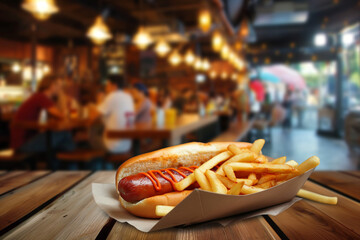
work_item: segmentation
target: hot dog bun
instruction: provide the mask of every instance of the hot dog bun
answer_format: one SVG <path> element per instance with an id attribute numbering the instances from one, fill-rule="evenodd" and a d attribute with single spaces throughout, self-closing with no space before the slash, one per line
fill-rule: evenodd
<path id="1" fill-rule="evenodd" d="M 253 144 L 242 142 L 218 142 L 206 143 L 192 142 L 162 149 L 134 157 L 128 160 L 119 167 L 116 173 L 116 177 L 115 182 L 117 190 L 119 194 L 118 184 L 121 179 L 128 176 L 142 172 L 146 172 L 150 170 L 158 170 L 172 167 L 173 168 L 177 168 L 183 166 L 199 166 L 219 153 L 225 151 L 229 144 L 235 144 L 240 148 L 250 148 Z M 159 218 L 155 213 L 155 209 L 156 205 L 167 205 L 174 206 L 181 202 L 191 191 L 184 191 L 180 192 L 173 192 L 144 199 L 136 203 L 130 203 L 126 201 L 119 195 L 119 199 L 122 206 L 131 213 L 139 217 L 152 218 Z"/>

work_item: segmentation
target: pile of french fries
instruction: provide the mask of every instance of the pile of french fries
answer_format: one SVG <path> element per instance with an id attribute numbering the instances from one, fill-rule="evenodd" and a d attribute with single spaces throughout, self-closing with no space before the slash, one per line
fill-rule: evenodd
<path id="1" fill-rule="evenodd" d="M 194 183 L 197 182 L 202 190 L 223 194 L 238 195 L 244 195 L 251 194 L 263 191 L 304 173 L 309 170 L 316 167 L 320 162 L 319 157 L 313 156 L 300 164 L 293 160 L 286 161 L 286 157 L 281 157 L 269 162 L 267 157 L 262 155 L 261 151 L 265 143 L 264 139 L 258 139 L 252 145 L 250 149 L 241 149 L 232 143 L 228 146 L 227 151 L 222 152 L 203 164 L 192 173 L 181 181 L 174 184 L 177 191 L 182 191 Z M 320 195 L 302 189 L 298 192 L 298 196 L 320 202 L 330 204 L 337 204 L 337 198 Z M 157 206 L 156 213 L 159 216 L 165 216 L 173 207 L 169 206 Z"/>

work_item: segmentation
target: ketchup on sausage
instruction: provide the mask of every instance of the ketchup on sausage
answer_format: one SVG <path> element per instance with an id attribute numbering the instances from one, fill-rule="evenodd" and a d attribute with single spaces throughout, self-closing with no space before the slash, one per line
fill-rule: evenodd
<path id="1" fill-rule="evenodd" d="M 175 191 L 174 183 L 180 181 L 192 173 L 193 173 L 197 166 L 192 166 L 190 167 L 181 167 L 177 169 L 173 168 L 169 168 L 160 170 L 151 170 L 147 172 L 143 172 L 133 175 L 124 178 L 119 181 L 118 187 L 121 197 L 126 201 L 133 203 L 137 202 L 143 199 L 157 195 L 161 195 L 170 192 Z M 193 184 L 186 189 L 194 189 L 196 186 Z"/>

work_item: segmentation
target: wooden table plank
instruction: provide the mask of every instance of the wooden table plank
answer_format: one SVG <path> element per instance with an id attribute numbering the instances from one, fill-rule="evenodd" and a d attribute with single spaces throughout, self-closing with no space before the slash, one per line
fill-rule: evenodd
<path id="1" fill-rule="evenodd" d="M 348 174 L 353 176 L 358 177 L 360 178 L 360 171 L 342 171 L 343 173 Z"/>
<path id="2" fill-rule="evenodd" d="M 107 239 L 109 240 L 114 239 L 140 239 L 144 240 L 169 239 L 174 239 L 178 240 L 187 239 L 205 240 L 212 239 L 216 240 L 223 239 L 281 239 L 263 218 L 262 216 L 241 221 L 237 221 L 228 225 L 229 226 L 224 227 L 216 223 L 208 223 L 193 225 L 194 226 L 172 228 L 150 233 L 144 233 L 127 224 L 116 222 Z"/>
<path id="3" fill-rule="evenodd" d="M 89 171 L 67 172 L 56 172 L 39 180 L 18 189 L 10 193 L 3 195 L 0 199 L 0 230 L 2 230 L 19 220 L 40 206 L 69 188 L 89 174 Z"/>
<path id="4" fill-rule="evenodd" d="M 4 235 L 5 239 L 35 239 L 39 240 L 44 239 L 95 239 L 105 224 L 108 222 L 109 218 L 95 203 L 92 196 L 91 183 L 95 182 L 106 183 L 113 183 L 114 181 L 115 171 L 103 171 L 101 172 L 97 172 L 87 178 L 55 201 L 51 203 L 48 207 L 44 209 Z M 44 234 L 44 229 L 46 229 L 46 234 Z"/>
<path id="5" fill-rule="evenodd" d="M 4 170 L 0 170 L 0 176 L 5 174 L 7 172 Z"/>
<path id="6" fill-rule="evenodd" d="M 310 179 L 315 181 L 316 182 L 331 188 L 354 198 L 355 199 L 360 200 L 360 178 L 353 176 L 344 173 L 331 171 L 332 172 L 326 171 L 315 171 L 310 177 Z"/>
<path id="7" fill-rule="evenodd" d="M 299 201 L 290 208 L 276 216 L 269 216 L 274 222 L 289 239 L 318 239 L 316 240 L 325 239 L 359 239 L 360 235 L 357 234 L 345 226 L 331 218 L 315 207 L 311 205 L 305 201 Z"/>
<path id="8" fill-rule="evenodd" d="M 45 175 L 50 173 L 50 171 L 13 171 L 3 176 L 0 176 L 0 195 L 19 187 L 29 183 Z"/>
<path id="9" fill-rule="evenodd" d="M 321 211 L 325 214 L 334 219 L 340 223 L 360 235 L 360 230 L 359 226 L 360 220 L 360 203 L 352 200 L 342 195 L 332 191 L 317 184 L 307 181 L 303 188 L 310 191 L 329 196 L 334 196 L 338 197 L 338 205 L 332 205 L 324 204 L 308 200 L 303 200 L 316 208 Z"/>

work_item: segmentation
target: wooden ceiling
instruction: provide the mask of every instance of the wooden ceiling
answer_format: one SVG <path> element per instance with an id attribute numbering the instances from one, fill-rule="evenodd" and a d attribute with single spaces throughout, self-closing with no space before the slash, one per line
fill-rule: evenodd
<path id="1" fill-rule="evenodd" d="M 67 44 L 70 39 L 77 44 L 88 44 L 89 40 L 85 36 L 88 29 L 93 23 L 95 17 L 101 14 L 106 15 L 106 21 L 113 34 L 120 33 L 131 36 L 137 29 L 140 24 L 156 24 L 175 20 L 181 22 L 185 27 L 186 32 L 197 30 L 197 13 L 205 6 L 213 6 L 220 1 L 229 20 L 236 31 L 245 13 L 252 21 L 257 15 L 256 9 L 260 6 L 270 6 L 275 3 L 286 1 L 284 0 L 202 0 L 198 1 L 190 0 L 57 0 L 56 2 L 60 10 L 59 12 L 46 21 L 37 21 L 28 13 L 21 8 L 22 0 L 0 0 L 0 37 L 29 42 L 33 36 L 32 25 L 36 24 L 37 28 L 36 35 L 39 42 L 45 44 Z M 291 48 L 288 44 L 295 43 L 296 48 L 311 46 L 314 34 L 319 31 L 334 32 L 338 31 L 345 26 L 360 21 L 360 5 L 359 0 L 287 0 L 287 2 L 308 3 L 309 18 L 304 24 L 260 27 L 254 27 L 257 42 L 248 44 L 247 54 L 253 55 L 252 50 L 261 49 L 265 43 L 267 50 L 271 50 L 283 48 Z M 211 56 L 210 35 L 204 35 L 197 38 L 197 42 L 202 44 L 202 51 Z"/>

